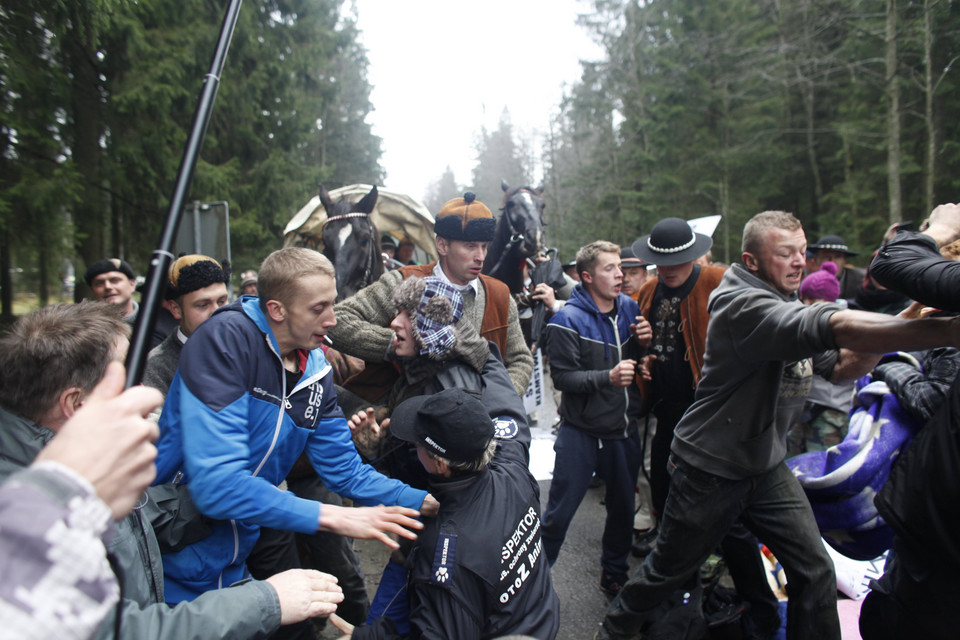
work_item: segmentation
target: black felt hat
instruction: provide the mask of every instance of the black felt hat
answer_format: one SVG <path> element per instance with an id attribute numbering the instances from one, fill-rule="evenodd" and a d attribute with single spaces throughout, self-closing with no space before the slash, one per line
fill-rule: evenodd
<path id="1" fill-rule="evenodd" d="M 131 280 L 136 278 L 132 267 L 124 260 L 116 258 L 107 258 L 98 261 L 90 265 L 84 274 L 84 278 L 88 285 L 92 285 L 93 279 L 105 273 L 117 271 L 121 273 Z"/>
<path id="2" fill-rule="evenodd" d="M 704 255 L 711 249 L 713 242 L 712 237 L 695 232 L 684 219 L 674 217 L 661 220 L 654 225 L 651 233 L 640 238 L 632 244 L 632 251 L 635 256 L 648 264 L 670 266 L 691 262 Z"/>
<path id="3" fill-rule="evenodd" d="M 838 235 L 827 235 L 820 238 L 816 244 L 809 245 L 808 249 L 813 250 L 830 250 L 842 253 L 848 256 L 856 256 L 860 253 L 850 250 L 842 237 Z"/>
<path id="4" fill-rule="evenodd" d="M 400 403 L 392 413 L 389 427 L 392 434 L 402 440 L 418 444 L 436 455 L 451 461 L 468 463 L 477 460 L 484 452 L 489 442 L 494 436 L 494 424 L 483 404 L 476 398 L 458 387 L 430 395 L 417 396 Z"/>
<path id="5" fill-rule="evenodd" d="M 620 252 L 621 262 L 621 269 L 630 268 L 635 268 L 644 267 L 647 265 L 643 261 L 636 257 L 630 247 L 623 247 Z"/>

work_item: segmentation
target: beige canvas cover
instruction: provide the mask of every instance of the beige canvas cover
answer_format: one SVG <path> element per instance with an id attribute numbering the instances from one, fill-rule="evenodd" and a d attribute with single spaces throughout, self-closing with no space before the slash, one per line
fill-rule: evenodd
<path id="1" fill-rule="evenodd" d="M 378 199 L 371 216 L 381 235 L 390 234 L 399 241 L 406 236 L 432 261 L 437 259 L 433 229 L 434 217 L 423 204 L 405 195 L 378 188 Z M 308 244 L 322 250 L 322 227 L 327 216 L 318 196 L 314 196 L 289 222 L 284 231 L 284 247 Z M 344 198 L 356 203 L 373 188 L 369 184 L 353 184 L 329 191 L 329 195 L 334 202 Z"/>

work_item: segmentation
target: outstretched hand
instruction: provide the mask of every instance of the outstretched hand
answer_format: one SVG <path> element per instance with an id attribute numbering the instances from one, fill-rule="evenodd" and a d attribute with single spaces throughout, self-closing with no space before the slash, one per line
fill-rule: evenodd
<path id="1" fill-rule="evenodd" d="M 338 605 L 344 598 L 341 587 L 337 583 L 337 578 L 329 574 L 307 569 L 293 569 L 272 576 L 264 581 L 272 586 L 277 593 L 281 611 L 281 625 L 293 624 L 311 618 L 323 615 L 333 614 Z"/>
<path id="2" fill-rule="evenodd" d="M 157 425 L 144 417 L 163 403 L 163 397 L 158 390 L 140 385 L 124 391 L 125 369 L 119 362 L 113 362 L 108 365 L 102 380 L 85 399 L 80 409 L 64 425 L 35 459 L 59 462 L 77 472 L 92 484 L 97 494 L 108 506 L 117 520 L 129 513 L 156 475 L 155 461 L 157 450 L 154 444 L 159 434 Z"/>
<path id="3" fill-rule="evenodd" d="M 420 515 L 418 511 L 400 506 L 346 507 L 323 504 L 318 530 L 327 531 L 354 538 L 379 540 L 392 549 L 396 549 L 400 546 L 387 534 L 392 533 L 414 541 L 418 535 L 409 529 L 423 529 L 423 524 L 414 518 Z"/>
<path id="4" fill-rule="evenodd" d="M 960 237 L 960 205 L 950 203 L 940 205 L 931 212 L 923 232 L 930 236 L 941 246 L 951 243 Z"/>
<path id="5" fill-rule="evenodd" d="M 347 421 L 351 431 L 351 437 L 357 449 L 368 459 L 373 459 L 377 457 L 381 440 L 386 436 L 389 419 L 385 420 L 383 426 L 379 425 L 375 417 L 375 411 L 371 406 L 362 411 L 354 414 Z"/>

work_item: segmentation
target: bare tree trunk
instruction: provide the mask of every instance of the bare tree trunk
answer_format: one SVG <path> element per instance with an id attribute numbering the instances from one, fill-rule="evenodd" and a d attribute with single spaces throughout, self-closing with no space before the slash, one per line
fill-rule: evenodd
<path id="1" fill-rule="evenodd" d="M 927 139 L 924 184 L 924 213 L 932 211 L 934 204 L 934 186 L 936 174 L 936 154 L 937 132 L 933 114 L 933 106 L 935 87 L 933 80 L 932 59 L 933 37 L 931 18 L 931 0 L 924 0 L 924 31 L 923 38 L 924 94 L 925 98 L 924 113 L 924 120 L 927 130 Z"/>
<path id="2" fill-rule="evenodd" d="M 49 266 L 50 256 L 49 245 L 45 242 L 40 242 L 38 249 L 38 273 L 39 277 L 38 288 L 38 301 L 40 306 L 45 308 L 49 303 Z"/>
<path id="3" fill-rule="evenodd" d="M 12 266 L 12 262 L 10 256 L 10 237 L 8 233 L 0 234 L 0 302 L 0 318 L 4 323 L 12 321 L 14 317 L 13 310 L 13 284 L 10 270 Z"/>
<path id="4" fill-rule="evenodd" d="M 887 105 L 888 109 L 887 124 L 888 156 L 887 160 L 888 178 L 889 220 L 891 224 L 902 220 L 902 196 L 900 174 L 901 159 L 899 90 L 897 69 L 896 16 L 896 0 L 887 0 L 885 44 L 886 55 L 885 60 Z"/>
<path id="5" fill-rule="evenodd" d="M 66 57 L 72 80 L 71 85 L 73 130 L 72 153 L 75 164 L 82 177 L 82 194 L 75 210 L 76 234 L 76 249 L 83 263 L 77 272 L 82 273 L 86 266 L 105 257 L 104 246 L 104 231 L 106 223 L 99 185 L 101 152 L 99 143 L 102 127 L 100 106 L 101 100 L 101 83 L 95 61 L 96 57 L 92 22 L 87 3 L 73 2 L 68 4 L 73 25 L 73 35 L 65 40 Z M 85 284 L 78 280 L 75 299 L 81 299 L 85 291 Z"/>
<path id="6" fill-rule="evenodd" d="M 815 88 L 812 80 L 804 81 L 801 91 L 803 97 L 805 110 L 806 146 L 814 188 L 813 209 L 811 219 L 815 221 L 819 217 L 823 195 L 823 185 L 816 151 Z"/>

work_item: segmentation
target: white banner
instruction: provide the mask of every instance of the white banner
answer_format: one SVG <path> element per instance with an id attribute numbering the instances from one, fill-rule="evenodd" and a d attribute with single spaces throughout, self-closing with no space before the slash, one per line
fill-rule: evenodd
<path id="1" fill-rule="evenodd" d="M 532 414 L 543 406 L 545 389 L 544 390 L 543 363 L 541 350 L 537 349 L 533 354 L 534 362 L 534 366 L 528 387 L 523 397 L 524 408 L 528 415 Z"/>

